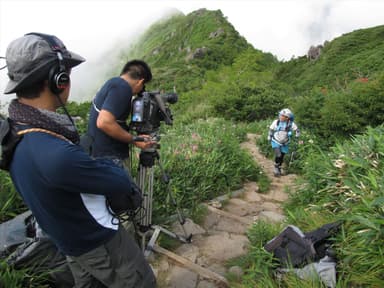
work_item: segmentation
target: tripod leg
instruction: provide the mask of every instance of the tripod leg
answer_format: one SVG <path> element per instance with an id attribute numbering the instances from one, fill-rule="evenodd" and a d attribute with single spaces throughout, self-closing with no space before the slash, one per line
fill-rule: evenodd
<path id="1" fill-rule="evenodd" d="M 140 226 L 145 227 L 149 227 L 152 223 L 152 211 L 153 189 L 153 184 L 154 178 L 153 167 L 147 167 L 140 165 L 139 170 L 138 184 L 143 194 L 143 208 L 140 212 Z"/>
<path id="2" fill-rule="evenodd" d="M 158 225 L 152 225 L 153 196 L 154 178 L 154 169 L 155 159 L 159 160 L 159 154 L 155 151 L 143 151 L 140 155 L 140 162 L 138 172 L 138 177 L 137 182 L 143 194 L 143 201 L 142 208 L 139 213 L 139 219 L 137 219 L 137 223 L 139 223 L 140 229 L 139 235 L 141 236 L 141 243 L 143 251 L 146 255 L 149 255 L 158 237 L 160 232 L 162 232 L 182 242 L 187 243 L 191 243 L 192 233 L 188 237 L 184 226 L 185 220 L 178 207 L 176 201 L 171 193 L 170 188 L 168 175 L 164 171 L 159 161 L 158 160 L 159 168 L 161 169 L 163 181 L 167 184 L 167 191 L 174 207 L 176 207 L 178 218 L 183 230 L 185 237 L 176 234 Z M 147 247 L 145 245 L 147 237 L 151 232 L 152 234 Z"/>
<path id="3" fill-rule="evenodd" d="M 170 177 L 166 174 L 160 161 L 159 155 L 157 154 L 158 165 L 160 169 L 162 174 L 162 178 L 164 183 L 167 184 L 167 191 L 173 206 L 175 207 L 178 217 L 179 222 L 183 230 L 185 237 L 181 237 L 182 239 L 186 239 L 187 242 L 191 242 L 192 234 L 188 235 L 186 231 L 184 226 L 185 222 L 185 218 L 178 206 L 176 201 L 172 194 L 172 192 L 170 188 Z M 181 241 L 185 242 L 182 240 L 181 240 Z"/>
<path id="4" fill-rule="evenodd" d="M 146 259 L 149 256 L 152 251 L 158 237 L 161 231 L 159 230 L 161 229 L 156 228 L 155 231 L 152 236 L 145 249 L 144 250 L 144 255 Z M 144 245 L 143 247 L 145 247 Z M 144 244 L 145 246 L 145 243 Z"/>

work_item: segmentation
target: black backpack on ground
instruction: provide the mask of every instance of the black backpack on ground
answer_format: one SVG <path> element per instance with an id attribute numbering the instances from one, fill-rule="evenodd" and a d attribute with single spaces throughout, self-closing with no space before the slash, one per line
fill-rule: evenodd
<path id="1" fill-rule="evenodd" d="M 337 232 L 341 225 L 341 221 L 327 224 L 317 229 L 307 233 L 303 233 L 298 227 L 291 225 L 287 226 L 282 232 L 267 243 L 264 247 L 266 251 L 273 253 L 274 257 L 278 260 L 281 267 L 301 267 L 309 263 L 315 262 L 327 255 L 334 258 L 334 254 L 331 247 L 331 242 L 330 238 Z"/>
<path id="2" fill-rule="evenodd" d="M 47 279 L 47 283 L 49 287 L 60 288 L 72 288 L 74 285 L 74 279 L 65 255 L 60 252 L 51 240 L 47 237 L 41 238 L 31 238 L 24 242 L 22 245 L 18 246 L 14 252 L 7 257 L 7 264 L 17 269 L 28 269 L 29 272 L 37 275 L 41 274 L 45 274 Z"/>
<path id="3" fill-rule="evenodd" d="M 0 224 L 0 259 L 4 261 L 15 269 L 27 269 L 29 273 L 39 275 L 46 275 L 47 286 L 54 288 L 72 288 L 74 285 L 74 280 L 68 264 L 66 260 L 66 256 L 60 252 L 48 236 L 41 232 L 34 217 L 29 210 L 12 219 Z M 0 279 L 0 288 L 2 284 Z"/>

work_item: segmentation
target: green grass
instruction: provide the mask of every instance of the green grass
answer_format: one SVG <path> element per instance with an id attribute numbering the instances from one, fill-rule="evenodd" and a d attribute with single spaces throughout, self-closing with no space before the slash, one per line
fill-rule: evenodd
<path id="1" fill-rule="evenodd" d="M 244 181 L 249 180 L 256 181 L 262 177 L 261 171 L 247 152 L 240 148 L 239 143 L 245 140 L 246 130 L 236 125 L 222 119 L 211 118 L 206 120 L 201 120 L 189 125 L 174 124 L 175 126 L 166 130 L 161 141 L 160 158 L 165 169 L 171 177 L 171 192 L 180 206 L 189 210 L 192 215 L 199 210 L 199 204 L 205 201 L 230 192 L 239 189 Z M 175 212 L 170 202 L 169 196 L 165 185 L 159 179 L 154 186 L 155 203 L 154 214 L 163 217 Z M 160 171 L 156 169 L 155 174 L 160 175 Z"/>
<path id="2" fill-rule="evenodd" d="M 384 164 L 384 127 L 380 126 L 375 129 L 369 128 L 364 135 L 357 136 L 348 141 L 335 145 L 327 154 L 313 145 L 310 152 L 301 162 L 304 166 L 301 189 L 291 194 L 289 201 L 284 205 L 285 213 L 288 218 L 287 223 L 295 225 L 305 232 L 310 231 L 327 223 L 342 220 L 343 224 L 341 232 L 337 234 L 334 240 L 338 261 L 337 266 L 338 278 L 336 287 L 384 287 L 383 261 L 384 233 Z M 273 266 L 265 257 L 262 245 L 279 233 L 281 227 L 270 224 L 257 224 L 250 230 L 251 251 L 254 255 L 249 262 L 245 262 L 243 266 L 247 269 L 247 274 L 244 278 L 242 287 L 297 287 L 322 287 L 320 282 L 315 280 L 308 282 L 299 280 L 293 275 L 288 275 L 283 278 L 282 282 L 278 283 L 271 273 Z"/>
<path id="3" fill-rule="evenodd" d="M 32 272 L 28 269 L 14 269 L 8 265 L 4 260 L 0 260 L 0 287 L 8 288 L 48 288 L 52 287 L 47 282 L 48 277 L 47 273 L 37 274 Z"/>
<path id="4" fill-rule="evenodd" d="M 15 190 L 8 172 L 2 171 L 1 169 L 0 174 L 0 192 L 1 190 L 0 197 L 0 223 L 4 222 L 27 210 L 25 206 L 22 201 L 21 197 L 19 195 Z"/>

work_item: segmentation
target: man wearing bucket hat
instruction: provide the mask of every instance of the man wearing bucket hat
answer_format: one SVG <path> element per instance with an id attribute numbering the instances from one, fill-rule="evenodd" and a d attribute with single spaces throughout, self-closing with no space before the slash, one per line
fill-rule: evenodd
<path id="1" fill-rule="evenodd" d="M 273 121 L 269 128 L 268 139 L 271 143 L 271 145 L 275 155 L 274 174 L 278 178 L 281 174 L 281 167 L 283 163 L 284 157 L 289 151 L 289 145 L 292 134 L 294 130 L 296 138 L 300 136 L 300 132 L 297 125 L 294 122 L 294 116 L 291 110 L 287 108 L 283 108 L 278 114 L 278 118 Z"/>
<path id="2" fill-rule="evenodd" d="M 75 280 L 75 287 L 155 287 L 156 283 L 152 270 L 144 258 L 142 251 L 128 233 L 114 219 L 106 203 L 106 199 L 116 197 L 131 190 L 131 180 L 125 171 L 109 161 L 97 161 L 89 157 L 78 144 L 80 138 L 70 117 L 56 113 L 56 109 L 66 104 L 70 90 L 70 75 L 71 69 L 86 60 L 80 56 L 67 50 L 61 40 L 52 35 L 37 33 L 30 33 L 11 42 L 6 50 L 6 59 L 9 81 L 4 94 L 16 93 L 17 98 L 9 104 L 9 123 L 17 132 L 18 140 L 8 167 L 13 183 L 41 227 L 61 251 L 66 255 Z"/>

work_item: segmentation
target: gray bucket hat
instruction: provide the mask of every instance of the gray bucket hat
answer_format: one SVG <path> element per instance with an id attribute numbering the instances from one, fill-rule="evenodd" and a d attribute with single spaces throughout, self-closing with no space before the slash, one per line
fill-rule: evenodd
<path id="1" fill-rule="evenodd" d="M 58 55 L 44 38 L 40 36 L 32 34 L 28 35 L 28 34 L 11 42 L 7 48 L 6 53 L 6 61 L 8 72 L 9 81 L 3 94 L 10 94 L 29 86 L 47 77 L 49 71 L 55 63 L 58 63 Z M 53 35 L 47 35 L 53 39 L 63 57 L 62 61 L 68 69 L 78 65 L 86 60 L 79 55 L 70 51 L 68 51 L 62 41 Z"/>

